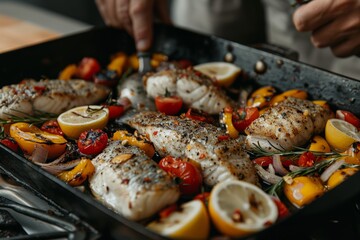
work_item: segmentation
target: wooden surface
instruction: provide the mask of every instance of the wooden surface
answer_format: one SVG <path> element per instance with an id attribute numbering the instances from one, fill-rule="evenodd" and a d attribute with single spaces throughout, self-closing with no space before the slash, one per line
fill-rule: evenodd
<path id="1" fill-rule="evenodd" d="M 0 15 L 0 53 L 22 47 L 42 42 L 59 37 L 60 34 L 50 30 L 34 24 L 11 17 L 4 15 Z"/>

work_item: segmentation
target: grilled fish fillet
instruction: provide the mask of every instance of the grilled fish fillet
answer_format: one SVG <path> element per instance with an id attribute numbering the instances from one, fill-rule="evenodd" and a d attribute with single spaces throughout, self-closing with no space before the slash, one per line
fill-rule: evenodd
<path id="1" fill-rule="evenodd" d="M 180 194 L 178 187 L 172 179 L 166 172 L 159 168 L 156 162 L 147 157 L 145 153 L 137 147 L 131 146 L 123 146 L 120 141 L 111 141 L 102 153 L 95 157 L 92 161 L 95 167 L 95 173 L 89 181 L 92 193 L 105 205 L 127 218 L 135 221 L 147 218 L 168 205 L 176 202 Z"/>
<path id="2" fill-rule="evenodd" d="M 60 80 L 42 80 L 38 81 L 32 80 L 26 80 L 21 82 L 23 83 L 4 86 L 0 91 L 0 119 L 8 119 L 10 115 L 21 116 L 28 115 L 32 115 L 36 110 L 46 112 L 58 114 L 77 106 L 94 104 L 106 98 L 111 91 L 106 87 L 82 80 L 70 80 L 66 81 Z"/>
<path id="3" fill-rule="evenodd" d="M 216 114 L 222 111 L 223 108 L 234 104 L 230 98 L 219 87 L 215 86 L 212 80 L 208 77 L 199 73 L 192 69 L 179 70 L 172 69 L 168 70 L 164 70 L 144 78 L 144 83 L 147 94 L 154 98 L 157 96 L 163 96 L 167 93 L 181 97 L 184 103 L 188 106 L 192 108 L 204 111 L 210 114 Z"/>
<path id="4" fill-rule="evenodd" d="M 313 135 L 321 133 L 324 130 L 326 122 L 331 116 L 331 111 L 313 103 L 311 101 L 293 98 L 289 98 L 275 106 L 271 108 L 257 119 L 253 121 L 245 131 L 247 135 L 246 140 L 246 147 L 249 149 L 254 149 L 260 147 L 268 151 L 290 150 L 296 147 L 300 147 L 310 140 Z"/>
<path id="5" fill-rule="evenodd" d="M 219 137 L 225 135 L 225 132 L 210 124 L 189 119 L 184 119 L 174 116 L 169 116 L 155 112 L 142 112 L 128 120 L 128 124 L 132 127 L 138 130 L 140 134 L 146 135 L 153 144 L 158 153 L 162 156 L 172 155 L 173 157 L 186 158 L 196 162 L 200 165 L 205 185 L 212 186 L 219 182 L 232 179 L 240 179 L 254 184 L 258 184 L 258 179 L 254 167 L 247 154 L 242 148 L 243 142 L 243 138 L 224 140 L 219 140 Z"/>

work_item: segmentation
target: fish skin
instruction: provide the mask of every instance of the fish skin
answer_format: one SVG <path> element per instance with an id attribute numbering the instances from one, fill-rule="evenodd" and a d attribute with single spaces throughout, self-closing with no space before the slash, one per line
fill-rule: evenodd
<path id="1" fill-rule="evenodd" d="M 4 86 L 0 91 L 0 119 L 8 119 L 9 115 L 20 116 L 33 115 L 35 111 L 38 111 L 59 114 L 74 107 L 78 106 L 94 104 L 106 99 L 110 91 L 107 87 L 90 82 L 78 79 L 74 80 L 49 80 L 48 79 L 39 81 L 31 80 L 25 80 L 18 84 Z"/>
<path id="2" fill-rule="evenodd" d="M 215 85 L 212 79 L 190 68 L 191 69 L 174 69 L 164 70 L 151 75 L 146 76 L 144 79 L 144 84 L 146 91 L 150 97 L 154 98 L 158 96 L 164 96 L 168 93 L 170 95 L 176 95 L 182 98 L 183 102 L 189 107 L 206 112 L 210 114 L 219 114 L 223 109 L 225 107 L 234 105 L 234 103 L 221 88 Z"/>
<path id="3" fill-rule="evenodd" d="M 128 219 L 136 221 L 148 218 L 160 210 L 168 205 L 176 202 L 180 196 L 180 192 L 178 186 L 169 175 L 158 166 L 156 162 L 151 159 L 141 150 L 134 146 L 123 146 L 120 141 L 111 141 L 102 153 L 95 157 L 92 161 L 95 167 L 95 173 L 89 180 L 91 190 L 94 196 L 105 205 Z M 116 160 L 118 155 L 128 154 L 132 156 L 128 159 L 122 161 Z"/>
<path id="4" fill-rule="evenodd" d="M 158 153 L 163 157 L 169 155 L 177 158 L 188 159 L 199 164 L 205 185 L 213 186 L 217 183 L 225 180 L 238 179 L 246 181 L 254 184 L 258 184 L 258 178 L 254 167 L 248 155 L 243 148 L 243 138 L 225 140 L 221 141 L 218 137 L 226 134 L 224 131 L 210 124 L 189 119 L 184 119 L 174 116 L 169 116 L 155 112 L 142 112 L 128 120 L 128 124 L 135 129 L 141 134 L 145 135 L 153 144 Z"/>
<path id="5" fill-rule="evenodd" d="M 314 125 L 309 115 L 305 115 L 302 111 L 296 109 L 288 106 L 277 106 L 271 108 L 250 124 L 245 130 L 247 136 L 245 142 L 247 149 L 252 150 L 250 149 L 256 150 L 257 146 L 267 151 L 275 152 L 279 151 L 288 150 L 301 146 L 307 142 L 311 137 L 314 131 Z"/>

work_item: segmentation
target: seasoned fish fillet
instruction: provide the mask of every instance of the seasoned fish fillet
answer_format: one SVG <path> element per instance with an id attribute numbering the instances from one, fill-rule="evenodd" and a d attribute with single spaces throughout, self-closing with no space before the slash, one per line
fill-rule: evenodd
<path id="1" fill-rule="evenodd" d="M 149 158 L 143 151 L 136 147 L 132 146 L 123 146 L 120 141 L 111 141 L 102 153 L 95 157 L 92 161 L 95 167 L 95 173 L 89 181 L 92 193 L 105 205 L 127 218 L 135 221 L 147 218 L 168 205 L 176 202 L 180 194 L 178 187 L 170 176 L 166 172 L 159 168 L 156 162 Z"/>
<path id="2" fill-rule="evenodd" d="M 301 146 L 307 142 L 311 137 L 314 131 L 314 125 L 310 116 L 297 109 L 287 106 L 277 106 L 271 108 L 254 121 L 246 128 L 245 133 L 247 134 L 246 141 L 246 147 L 249 149 L 256 149 L 256 146 L 259 146 L 265 150 L 269 151 L 290 150 L 297 146 Z"/>
<path id="3" fill-rule="evenodd" d="M 150 110 L 155 110 L 155 106 L 154 101 L 148 97 L 141 80 L 139 78 L 139 74 L 132 74 L 121 82 L 117 88 L 119 98 L 121 98 L 125 97 L 129 99 L 131 103 L 133 108 L 137 110 L 141 110 L 145 109 Z"/>
<path id="4" fill-rule="evenodd" d="M 272 108 L 250 124 L 250 125 L 245 131 L 247 135 L 246 142 L 247 149 L 255 149 L 257 145 L 269 151 L 288 150 L 304 145 L 315 134 L 319 134 L 323 132 L 327 121 L 332 115 L 330 110 L 321 106 L 317 105 L 310 101 L 296 98 L 290 97 Z"/>
<path id="5" fill-rule="evenodd" d="M 70 80 L 66 81 L 62 80 L 42 80 L 38 81 L 32 80 L 26 80 L 21 82 L 23 83 L 4 86 L 0 91 L 0 119 L 7 119 L 9 115 L 23 116 L 27 114 L 32 115 L 35 110 L 52 113 L 59 114 L 74 107 L 84 105 L 94 104 L 106 98 L 110 92 L 108 88 L 101 85 L 97 85 L 91 82 L 80 80 Z"/>
<path id="6" fill-rule="evenodd" d="M 178 70 L 170 69 L 172 70 L 164 70 L 149 76 L 144 79 L 145 88 L 148 95 L 154 98 L 157 96 L 164 96 L 167 92 L 171 95 L 176 95 L 182 98 L 184 103 L 189 107 L 204 111 L 210 114 L 218 114 L 224 107 L 233 105 L 232 101 L 219 87 L 215 86 L 212 80 L 208 77 L 199 73 L 192 69 Z"/>
<path id="7" fill-rule="evenodd" d="M 281 106 L 287 106 L 292 107 L 303 112 L 303 113 L 308 114 L 313 122 L 314 126 L 314 134 L 319 134 L 323 132 L 326 124 L 327 120 L 332 117 L 332 113 L 331 110 L 316 104 L 308 100 L 301 99 L 297 98 L 290 97 L 285 100 L 279 103 L 278 105 Z"/>
<path id="8" fill-rule="evenodd" d="M 139 131 L 139 133 L 147 136 L 154 145 L 158 153 L 162 156 L 170 155 L 174 157 L 185 158 L 191 159 L 199 164 L 201 168 L 204 181 L 205 184 L 212 186 L 219 182 L 231 179 L 240 179 L 251 183 L 258 184 L 258 179 L 254 167 L 247 154 L 242 148 L 243 142 L 243 138 L 224 140 L 220 140 L 219 137 L 225 135 L 225 132 L 210 124 L 189 119 L 184 119 L 174 116 L 169 116 L 155 112 L 142 112 L 128 120 L 128 124 Z"/>

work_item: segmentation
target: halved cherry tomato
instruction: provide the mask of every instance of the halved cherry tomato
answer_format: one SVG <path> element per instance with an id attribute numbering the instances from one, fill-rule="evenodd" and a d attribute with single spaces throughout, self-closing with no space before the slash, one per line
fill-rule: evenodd
<path id="1" fill-rule="evenodd" d="M 190 107 L 186 113 L 185 112 L 185 117 L 193 120 L 205 122 L 211 122 L 213 121 L 210 116 L 208 116 L 205 112 L 199 111 L 191 108 Z"/>
<path id="2" fill-rule="evenodd" d="M 155 99 L 155 104 L 158 111 L 163 113 L 167 115 L 173 115 L 177 114 L 180 110 L 182 106 L 183 102 L 181 98 L 177 96 L 167 97 L 157 96 Z"/>
<path id="3" fill-rule="evenodd" d="M 109 111 L 109 119 L 112 120 L 117 118 L 123 115 L 125 111 L 124 106 L 120 105 L 111 105 L 107 106 L 107 107 Z"/>
<path id="4" fill-rule="evenodd" d="M 208 205 L 208 204 L 210 196 L 210 192 L 203 192 L 199 194 L 194 197 L 194 200 L 201 200 L 207 207 Z"/>
<path id="5" fill-rule="evenodd" d="M 160 167 L 174 177 L 179 178 L 180 182 L 179 186 L 180 188 L 180 192 L 184 195 L 192 195 L 196 194 L 200 191 L 202 184 L 202 176 L 198 168 L 189 162 L 183 161 L 180 159 L 176 159 L 170 156 L 168 156 L 160 160 L 159 165 Z"/>
<path id="6" fill-rule="evenodd" d="M 313 166 L 317 158 L 316 157 L 312 152 L 303 152 L 305 153 L 301 154 L 298 160 L 298 166 L 303 167 L 309 167 Z"/>
<path id="7" fill-rule="evenodd" d="M 190 61 L 186 59 L 180 59 L 182 60 L 178 60 L 176 61 L 178 68 L 183 69 L 185 69 L 191 66 L 192 66 L 192 65 L 191 61 Z"/>
<path id="8" fill-rule="evenodd" d="M 80 134 L 77 144 L 80 152 L 87 155 L 96 155 L 102 152 L 107 145 L 108 141 L 108 137 L 106 133 L 100 129 L 91 129 Z"/>
<path id="9" fill-rule="evenodd" d="M 357 128 L 359 129 L 360 127 L 360 119 L 357 117 L 352 113 L 348 111 L 342 110 L 337 110 L 336 113 L 336 118 L 344 120 L 349 123 L 353 125 Z"/>
<path id="10" fill-rule="evenodd" d="M 43 123 L 43 124 L 40 129 L 43 131 L 54 134 L 63 136 L 64 135 L 57 121 L 58 120 L 50 120 Z"/>
<path id="11" fill-rule="evenodd" d="M 273 160 L 271 156 L 262 156 L 264 157 L 259 157 L 253 160 L 253 162 L 263 167 L 267 167 L 274 162 L 273 161 Z"/>
<path id="12" fill-rule="evenodd" d="M 233 113 L 232 119 L 234 127 L 240 132 L 244 132 L 244 131 L 252 122 L 253 121 L 259 117 L 259 110 L 255 107 L 248 107 L 244 108 L 239 108 L 235 111 Z"/>
<path id="13" fill-rule="evenodd" d="M 101 67 L 99 62 L 94 58 L 88 57 L 84 57 L 80 62 L 78 66 L 77 72 L 77 76 L 85 80 L 91 80 L 94 74 L 98 73 L 100 71 Z"/>
<path id="14" fill-rule="evenodd" d="M 19 146 L 15 140 L 11 138 L 3 138 L 5 139 L 1 139 L 0 142 L 0 143 L 4 145 L 10 149 L 15 152 L 17 152 L 19 148 Z"/>
<path id="15" fill-rule="evenodd" d="M 278 209 L 278 218 L 281 219 L 285 218 L 285 217 L 289 216 L 290 213 L 288 209 L 284 203 L 279 199 L 275 197 L 272 197 L 272 198 Z"/>
<path id="16" fill-rule="evenodd" d="M 176 203 L 174 203 L 160 211 L 159 213 L 160 219 L 162 219 L 166 218 L 172 214 L 174 212 L 178 210 L 178 207 Z"/>

